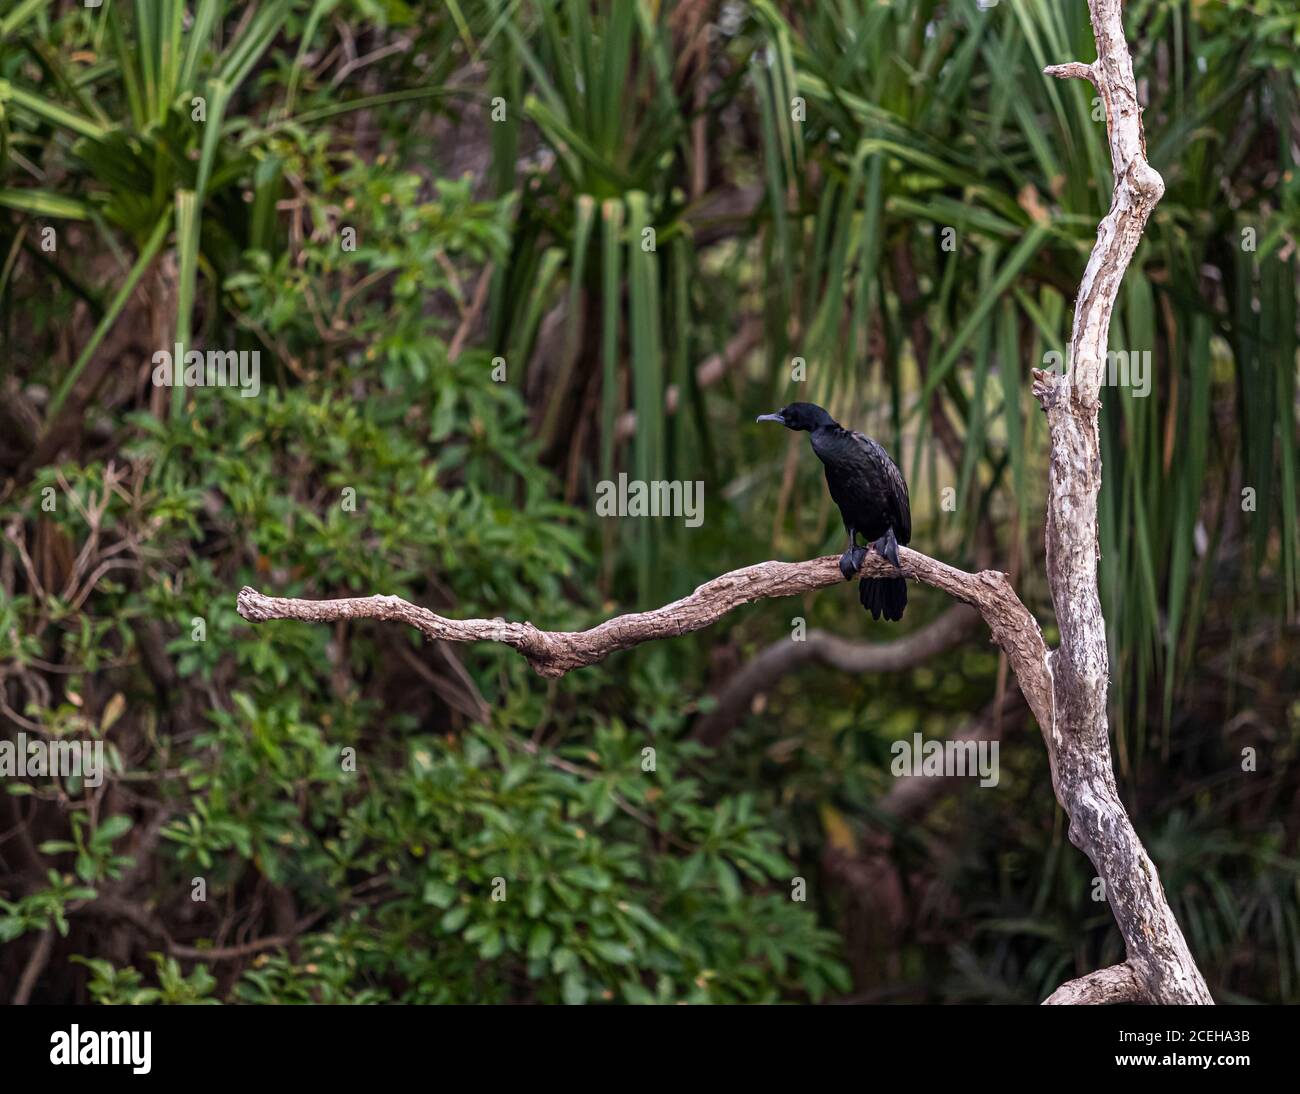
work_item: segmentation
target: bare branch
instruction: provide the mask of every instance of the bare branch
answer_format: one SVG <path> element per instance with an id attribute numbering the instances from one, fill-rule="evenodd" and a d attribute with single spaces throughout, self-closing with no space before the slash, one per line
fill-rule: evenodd
<path id="1" fill-rule="evenodd" d="M 81 906 L 74 906 L 72 910 L 102 919 L 121 919 L 130 923 L 144 934 L 160 943 L 168 954 L 176 957 L 204 961 L 237 960 L 267 950 L 287 946 L 307 931 L 326 915 L 328 908 L 320 908 L 295 923 L 288 933 L 266 936 L 233 946 L 194 946 L 175 942 L 153 910 L 123 898 L 109 895 L 100 897 Z"/>
<path id="2" fill-rule="evenodd" d="M 920 819 L 938 800 L 971 786 L 971 780 L 963 775 L 898 777 L 888 792 L 876 802 L 878 810 L 906 821 Z M 1023 708 L 1019 706 L 1021 698 L 1015 682 L 1010 682 L 1003 696 L 990 702 L 985 710 L 947 738 L 956 742 L 1000 741 L 1004 722 L 1020 713 L 1023 717 Z"/>
<path id="3" fill-rule="evenodd" d="M 477 322 L 486 303 L 494 266 L 489 262 L 481 272 L 470 306 L 465 312 L 448 348 L 448 360 L 453 363 L 457 360 L 471 331 Z"/>
<path id="4" fill-rule="evenodd" d="M 46 967 L 52 952 L 54 940 L 54 929 L 48 926 L 41 931 L 21 975 L 18 987 L 12 1000 L 12 1005 L 27 1005 L 38 981 Z"/>
<path id="5" fill-rule="evenodd" d="M 724 574 L 700 586 L 691 595 L 654 610 L 618 616 L 581 633 L 542 631 L 530 623 L 500 620 L 450 620 L 392 595 L 318 601 L 268 597 L 246 586 L 238 596 L 238 612 L 249 622 L 284 619 L 318 622 L 368 618 L 405 622 L 435 640 L 458 642 L 495 641 L 519 650 L 541 676 L 559 677 L 576 668 L 600 662 L 612 653 L 646 642 L 701 630 L 741 605 L 761 599 L 792 596 L 843 583 L 836 555 L 797 563 L 769 561 Z M 1013 592 L 1006 575 L 989 569 L 971 575 L 911 549 L 900 548 L 900 571 L 874 553 L 868 553 L 860 574 L 881 577 L 899 572 L 976 607 L 989 625 L 994 641 L 1006 652 L 1039 724 L 1050 724 L 1050 688 L 1045 645 L 1038 623 Z"/>
<path id="6" fill-rule="evenodd" d="M 1076 1005 L 1080 1004 L 1101 1005 L 1148 1002 L 1148 998 L 1132 967 L 1127 962 L 1090 973 L 1062 985 L 1043 1001 L 1042 1005 Z"/>
<path id="7" fill-rule="evenodd" d="M 749 708 L 755 696 L 770 689 L 785 674 L 810 661 L 816 661 L 843 672 L 854 674 L 902 671 L 922 663 L 952 647 L 969 633 L 979 618 L 977 612 L 964 605 L 954 605 L 930 623 L 890 642 L 855 641 L 817 630 L 810 631 L 799 641 L 787 636 L 766 647 L 729 678 L 716 695 L 716 707 L 696 722 L 692 735 L 704 744 L 716 745 Z"/>
<path id="8" fill-rule="evenodd" d="M 1073 78 L 1085 79 L 1091 82 L 1096 82 L 1096 76 L 1093 66 L 1079 62 L 1068 62 L 1063 64 L 1051 65 L 1044 68 L 1044 74 L 1062 79 Z"/>

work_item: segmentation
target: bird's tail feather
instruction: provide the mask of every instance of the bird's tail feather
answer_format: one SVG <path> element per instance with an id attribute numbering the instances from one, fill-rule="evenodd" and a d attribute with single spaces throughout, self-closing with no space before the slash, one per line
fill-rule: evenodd
<path id="1" fill-rule="evenodd" d="M 861 605 L 877 620 L 883 616 L 886 621 L 898 621 L 902 618 L 907 602 L 907 581 L 903 578 L 863 578 L 860 583 L 859 590 Z"/>

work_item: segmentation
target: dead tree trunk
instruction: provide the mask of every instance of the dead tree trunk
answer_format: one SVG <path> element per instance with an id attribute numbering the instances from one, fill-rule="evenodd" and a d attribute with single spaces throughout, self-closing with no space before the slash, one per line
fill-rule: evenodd
<path id="1" fill-rule="evenodd" d="M 1066 377 L 1036 371 L 1033 389 L 1048 417 L 1051 445 L 1046 537 L 1047 572 L 1061 641 L 1048 662 L 1053 681 L 1053 721 L 1043 729 L 1052 764 L 1056 795 L 1070 817 L 1069 839 L 1093 861 L 1126 942 L 1127 962 L 1146 996 L 1158 1003 L 1209 1003 L 1213 1002 L 1169 907 L 1153 865 L 1132 826 L 1116 791 L 1107 720 L 1108 653 L 1097 583 L 1097 501 L 1102 479 L 1098 420 L 1111 316 L 1123 276 L 1137 246 L 1148 216 L 1164 192 L 1163 179 L 1148 163 L 1136 85 L 1123 27 L 1121 0 L 1088 0 L 1098 57 L 1090 66 L 1075 62 L 1047 68 L 1048 75 L 1089 79 L 1104 102 L 1115 185 L 1110 210 L 1102 222 L 1078 292 Z"/>

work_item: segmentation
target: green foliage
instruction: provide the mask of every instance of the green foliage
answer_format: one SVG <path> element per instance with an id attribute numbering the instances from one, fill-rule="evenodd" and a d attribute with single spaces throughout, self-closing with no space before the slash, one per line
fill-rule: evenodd
<path id="1" fill-rule="evenodd" d="M 33 892 L 14 902 L 0 900 L 0 942 L 9 942 L 29 931 L 38 931 L 53 927 L 62 936 L 67 936 L 70 930 L 67 915 L 70 906 L 79 901 L 93 900 L 97 894 L 95 889 L 77 885 L 72 877 L 59 875 L 55 870 L 49 870 L 46 880 L 48 887 Z"/>
<path id="2" fill-rule="evenodd" d="M 82 881 L 91 883 L 120 878 L 127 867 L 134 863 L 130 856 L 114 855 L 111 850 L 114 841 L 129 832 L 133 823 L 131 819 L 121 815 L 109 817 L 88 832 L 89 823 L 83 814 L 71 814 L 73 840 L 47 840 L 40 845 L 40 851 L 45 855 L 75 854 L 75 872 Z"/>
<path id="3" fill-rule="evenodd" d="M 73 938 L 77 969 L 51 969 L 39 992 L 106 1003 L 763 1002 L 818 1000 L 876 988 L 921 1001 L 1036 1001 L 1067 977 L 1121 958 L 1112 919 L 1049 805 L 1046 757 L 1007 727 L 1003 789 L 944 801 L 906 826 L 883 808 L 894 739 L 951 732 L 997 692 L 1000 666 L 982 639 L 909 671 L 864 680 L 818 667 L 769 683 L 718 751 L 692 742 L 693 720 L 748 656 L 788 634 L 792 616 L 853 639 L 865 624 L 849 590 L 744 610 L 704 633 L 630 651 L 558 681 L 540 681 L 513 651 L 429 643 L 388 623 L 245 623 L 234 609 L 242 585 L 289 597 L 398 595 L 442 613 L 577 630 L 763 557 L 804 557 L 840 541 L 817 466 L 743 426 L 796 394 L 821 400 L 901 454 L 927 554 L 1006 570 L 1051 631 L 1039 549 L 1046 439 L 1025 380 L 1066 342 L 1077 281 L 1113 184 L 1091 89 L 1041 78 L 1043 64 L 1093 55 L 1085 5 L 1038 1 L 724 5 L 481 1 L 426 8 L 397 1 L 115 2 L 98 9 L 20 2 L 0 20 L 0 723 L 46 737 L 104 742 L 108 790 L 54 778 L 7 782 L 0 812 L 0 980 L 45 929 Z M 1126 6 L 1153 161 L 1168 185 L 1116 308 L 1114 348 L 1153 351 L 1154 393 L 1104 392 L 1101 586 L 1109 633 L 1119 776 L 1193 949 L 1222 998 L 1296 1002 L 1300 992 L 1295 834 L 1276 820 L 1294 793 L 1296 659 L 1284 656 L 1300 594 L 1296 400 L 1295 15 L 1281 0 L 1205 4 L 1142 0 Z M 591 489 L 616 473 L 707 482 L 706 526 L 593 519 Z M 176 343 L 259 354 L 259 390 L 150 387 L 153 353 Z M 129 959 L 109 961 L 87 923 L 118 917 L 131 905 Z M 761 335 L 703 379 L 695 367 L 753 328 Z M 1256 780 L 1237 781 L 1244 741 L 1266 760 Z M 923 624 L 946 605 L 920 594 L 908 619 Z M 899 890 L 890 919 L 869 902 Z"/>
<path id="4" fill-rule="evenodd" d="M 187 977 L 177 961 L 158 953 L 151 953 L 149 957 L 155 968 L 158 987 L 143 987 L 141 973 L 133 968 L 115 969 L 110 961 L 73 956 L 72 961 L 86 966 L 90 974 L 86 987 L 95 1002 L 108 1005 L 135 1005 L 168 1004 L 175 1005 L 214 1004 L 219 1001 L 210 997 L 217 983 L 207 968 L 199 963 Z"/>

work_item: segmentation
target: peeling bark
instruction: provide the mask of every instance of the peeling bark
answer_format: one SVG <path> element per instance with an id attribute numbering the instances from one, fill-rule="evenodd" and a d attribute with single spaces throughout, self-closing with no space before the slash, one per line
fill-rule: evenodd
<path id="1" fill-rule="evenodd" d="M 1124 963 L 1088 974 L 1083 977 L 1065 983 L 1044 1000 L 1042 1005 L 1076 1005 L 1080 1004 L 1107 1005 L 1146 1002 L 1146 993 L 1129 964 Z"/>
<path id="2" fill-rule="evenodd" d="M 1108 649 L 1097 584 L 1097 502 L 1101 480 L 1099 413 L 1111 316 L 1122 280 L 1150 213 L 1163 194 L 1163 179 L 1146 161 L 1143 129 L 1131 59 L 1124 34 L 1120 0 L 1088 0 L 1098 57 L 1091 65 L 1074 62 L 1048 67 L 1047 74 L 1063 78 L 1087 78 L 1095 85 L 1105 105 L 1115 185 L 1110 210 L 1102 222 L 1078 292 L 1065 377 L 1036 370 L 1033 390 L 1047 415 L 1051 444 L 1046 536 L 1047 573 L 1061 641 L 1051 660 L 1054 718 L 1045 737 L 1053 762 L 1056 795 L 1069 816 L 1069 838 L 1093 861 L 1126 943 L 1128 963 L 1147 996 L 1157 1003 L 1212 1003 L 1211 997 L 1166 900 L 1154 866 L 1134 830 L 1118 794 L 1110 750 L 1107 713 Z"/>

